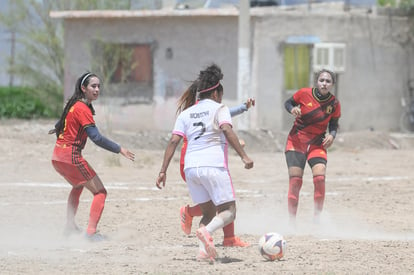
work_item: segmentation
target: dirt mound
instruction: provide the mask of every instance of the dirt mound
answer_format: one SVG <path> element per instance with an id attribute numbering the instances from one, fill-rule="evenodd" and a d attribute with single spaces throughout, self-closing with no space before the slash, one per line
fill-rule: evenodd
<path id="1" fill-rule="evenodd" d="M 390 132 L 364 131 L 360 131 L 356 132 L 347 132 L 338 134 L 337 138 L 332 148 L 340 148 L 353 150 L 374 149 L 391 149 L 395 150 L 402 149 L 410 149 L 414 148 L 414 134 L 388 133 Z"/>

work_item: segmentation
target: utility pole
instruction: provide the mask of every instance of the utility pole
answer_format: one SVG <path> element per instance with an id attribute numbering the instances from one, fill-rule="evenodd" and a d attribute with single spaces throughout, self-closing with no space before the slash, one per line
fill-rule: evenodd
<path id="1" fill-rule="evenodd" d="M 9 87 L 13 87 L 14 85 L 15 64 L 16 48 L 16 25 L 15 27 L 14 24 L 10 27 L 10 50 L 9 69 L 8 68 L 9 74 Z M 9 0 L 7 6 L 9 14 L 10 13 L 15 9 L 14 2 L 15 1 Z"/>
<path id="2" fill-rule="evenodd" d="M 251 72 L 250 55 L 250 0 L 240 0 L 240 4 L 238 26 L 238 82 L 237 99 L 239 103 L 245 101 L 248 97 L 250 93 Z M 238 118 L 238 128 L 241 130 L 248 130 L 250 125 L 248 115 L 243 115 Z"/>
<path id="3" fill-rule="evenodd" d="M 14 72 L 15 54 L 15 32 L 14 27 L 11 32 L 11 42 L 9 68 L 10 66 L 9 79 L 9 87 L 13 87 L 14 85 Z"/>

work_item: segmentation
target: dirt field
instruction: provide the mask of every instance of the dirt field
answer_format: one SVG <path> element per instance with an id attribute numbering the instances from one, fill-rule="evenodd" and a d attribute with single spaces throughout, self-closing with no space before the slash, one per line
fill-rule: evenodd
<path id="1" fill-rule="evenodd" d="M 50 161 L 55 138 L 47 133 L 53 121 L 0 121 L 0 274 L 395 274 L 414 274 L 414 136 L 374 132 L 340 133 L 330 151 L 327 174 L 326 201 L 321 223 L 315 226 L 312 221 L 313 197 L 313 184 L 307 167 L 299 205 L 297 230 L 292 232 L 287 225 L 287 195 L 288 183 L 287 170 L 282 151 L 285 134 L 266 131 L 239 132 L 246 141 L 246 150 L 255 162 L 253 170 L 244 170 L 240 159 L 231 151 L 230 169 L 236 189 L 238 210 L 236 222 L 236 234 L 253 245 L 247 248 L 225 248 L 221 246 L 222 232 L 217 232 L 213 235 L 219 255 L 218 261 L 212 265 L 195 261 L 198 248 L 194 232 L 200 219 L 195 218 L 192 235 L 185 237 L 180 228 L 178 207 L 191 202 L 185 184 L 178 175 L 178 151 L 168 171 L 167 186 L 164 190 L 155 189 L 155 182 L 168 136 L 167 132 L 136 132 L 114 131 L 110 134 L 102 132 L 136 153 L 138 159 L 133 163 L 99 148 L 89 141 L 84 152 L 85 157 L 99 174 L 108 190 L 107 202 L 98 229 L 110 239 L 99 243 L 86 242 L 81 235 L 65 239 L 62 232 L 65 221 L 66 201 L 71 187 L 53 170 Z M 256 243 L 262 234 L 274 231 L 283 234 L 287 242 L 287 253 L 281 261 L 267 262 L 259 254 Z M 85 190 L 81 197 L 77 220 L 80 227 L 86 228 L 92 195 Z"/>

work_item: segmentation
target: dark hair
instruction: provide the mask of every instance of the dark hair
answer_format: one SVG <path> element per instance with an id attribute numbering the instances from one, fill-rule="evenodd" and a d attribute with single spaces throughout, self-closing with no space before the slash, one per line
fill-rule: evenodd
<path id="1" fill-rule="evenodd" d="M 189 107 L 195 104 L 197 99 L 197 85 L 198 87 L 197 80 L 193 82 L 181 96 L 178 101 L 178 107 L 176 113 L 177 114 L 181 113 L 183 111 Z"/>
<path id="2" fill-rule="evenodd" d="M 204 70 L 199 72 L 198 81 L 198 90 L 200 99 L 209 98 L 214 91 L 216 90 L 219 92 L 223 92 L 223 87 L 220 83 L 220 80 L 224 79 L 223 78 L 223 74 L 220 67 L 213 63 Z"/>
<path id="3" fill-rule="evenodd" d="M 85 95 L 81 88 L 83 85 L 83 87 L 87 87 L 90 81 L 91 76 L 92 77 L 98 77 L 97 75 L 89 72 L 87 72 L 80 76 L 77 80 L 74 93 L 71 97 L 67 102 L 62 113 L 60 118 L 56 124 L 55 123 L 55 128 L 49 131 L 49 134 L 55 133 L 58 138 L 60 136 L 59 135 L 63 133 L 63 130 L 65 126 L 65 121 L 67 114 L 72 106 L 78 101 L 84 99 Z M 92 105 L 93 104 L 88 104 L 88 105 L 91 110 L 93 115 L 95 115 L 95 111 Z"/>
<path id="4" fill-rule="evenodd" d="M 327 69 L 322 69 L 318 71 L 315 74 L 315 83 L 317 83 L 319 77 L 322 73 L 326 73 L 325 72 L 330 74 L 332 79 L 332 84 L 335 84 L 336 82 L 336 74 L 334 72 Z"/>

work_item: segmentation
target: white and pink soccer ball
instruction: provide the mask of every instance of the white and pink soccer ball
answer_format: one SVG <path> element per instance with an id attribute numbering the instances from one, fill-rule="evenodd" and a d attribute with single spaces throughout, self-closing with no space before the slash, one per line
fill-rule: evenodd
<path id="1" fill-rule="evenodd" d="M 263 235 L 259 240 L 259 245 L 258 243 L 260 253 L 265 259 L 270 261 L 279 260 L 283 257 L 286 251 L 286 241 L 283 237 L 283 236 L 278 233 L 274 232 L 270 232 Z"/>

